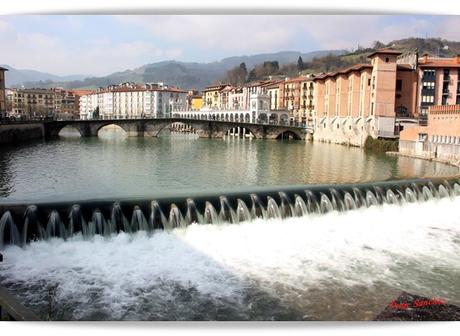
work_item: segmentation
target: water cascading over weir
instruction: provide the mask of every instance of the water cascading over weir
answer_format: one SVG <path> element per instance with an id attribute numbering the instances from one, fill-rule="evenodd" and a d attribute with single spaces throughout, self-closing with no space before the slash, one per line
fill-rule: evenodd
<path id="1" fill-rule="evenodd" d="M 67 239 L 76 234 L 82 234 L 85 239 L 95 235 L 108 236 L 122 231 L 129 233 L 139 231 L 172 230 L 176 228 L 185 228 L 191 224 L 235 224 L 261 218 L 266 219 L 322 215 L 334 211 L 341 212 L 385 204 L 401 205 L 408 202 L 422 202 L 438 198 L 460 196 L 460 183 L 457 177 L 446 179 L 416 179 L 357 184 L 292 186 L 279 188 L 260 188 L 252 192 L 231 192 L 224 195 L 198 195 L 187 197 L 158 197 L 154 199 L 86 200 L 71 202 L 32 202 L 18 203 L 6 200 L 0 201 L 0 249 L 9 244 L 23 246 L 32 241 L 56 237 Z"/>

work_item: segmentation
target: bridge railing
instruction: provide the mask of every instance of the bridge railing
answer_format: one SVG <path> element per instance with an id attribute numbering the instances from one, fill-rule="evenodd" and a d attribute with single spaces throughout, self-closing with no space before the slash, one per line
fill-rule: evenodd
<path id="1" fill-rule="evenodd" d="M 205 118 L 199 117 L 195 118 L 183 116 L 173 115 L 174 116 L 162 117 L 140 116 L 132 116 L 120 118 L 118 117 L 102 117 L 91 119 L 69 119 L 47 118 L 23 119 L 19 120 L 11 119 L 0 119 L 0 125 L 20 124 L 43 123 L 57 121 L 68 122 L 89 121 L 120 120 L 118 121 L 127 120 L 167 120 L 165 119 L 173 120 L 182 119 L 202 121 L 228 122 L 238 124 L 252 124 L 265 125 L 282 126 L 304 128 L 308 128 L 305 124 L 289 120 L 271 121 L 273 120 L 257 119 L 248 121 L 244 120 L 225 120 L 214 118 L 211 116 Z"/>

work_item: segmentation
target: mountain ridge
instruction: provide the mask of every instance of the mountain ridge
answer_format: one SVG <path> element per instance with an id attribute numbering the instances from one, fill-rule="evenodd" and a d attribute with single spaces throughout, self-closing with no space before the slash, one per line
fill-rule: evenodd
<path id="1" fill-rule="evenodd" d="M 23 71 L 10 67 L 13 74 L 13 80 L 11 80 L 11 72 L 6 77 L 6 81 L 7 87 L 17 87 L 21 86 L 30 87 L 62 87 L 71 89 L 78 88 L 91 88 L 102 87 L 123 82 L 131 81 L 136 82 L 163 82 L 167 84 L 177 86 L 188 89 L 201 89 L 208 85 L 212 84 L 222 78 L 229 69 L 244 62 L 248 67 L 252 67 L 260 63 L 268 60 L 277 61 L 281 64 L 285 64 L 297 61 L 299 56 L 306 60 L 329 54 L 340 54 L 346 52 L 343 50 L 320 50 L 304 53 L 296 51 L 281 51 L 273 53 L 264 53 L 252 55 L 231 56 L 220 60 L 206 63 L 194 62 L 187 62 L 172 60 L 168 60 L 145 64 L 136 68 L 114 72 L 105 76 L 85 76 L 81 75 L 59 76 L 32 70 L 24 70 L 31 71 L 44 75 L 41 78 L 29 80 L 25 73 L 22 77 L 16 73 Z"/>

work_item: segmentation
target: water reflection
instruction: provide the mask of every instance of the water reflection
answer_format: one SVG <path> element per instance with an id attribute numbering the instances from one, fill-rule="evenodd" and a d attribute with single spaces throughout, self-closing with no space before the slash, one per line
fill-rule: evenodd
<path id="1" fill-rule="evenodd" d="M 235 138 L 217 139 L 201 139 L 192 134 L 181 134 L 165 132 L 159 138 L 140 138 L 115 135 L 114 128 L 107 132 L 101 128 L 100 137 L 90 138 L 62 138 L 58 140 L 4 148 L 0 149 L 0 196 L 21 199 L 39 198 L 48 196 L 73 198 L 146 196 L 164 192 L 214 190 L 237 188 L 241 186 L 258 186 L 288 184 L 329 183 L 355 182 L 426 176 L 445 176 L 458 174 L 458 168 L 438 163 L 401 157 L 390 157 L 383 154 L 368 153 L 358 148 L 322 143 L 256 140 Z"/>

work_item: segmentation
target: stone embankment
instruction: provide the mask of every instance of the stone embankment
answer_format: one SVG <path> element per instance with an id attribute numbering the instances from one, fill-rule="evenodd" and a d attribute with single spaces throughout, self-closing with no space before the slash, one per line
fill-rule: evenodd
<path id="1" fill-rule="evenodd" d="M 38 123 L 29 123 L 17 124 L 13 123 L 9 124 L 0 124 L 0 144 L 13 144 L 35 139 L 40 139 L 44 137 L 44 127 L 43 123 L 36 122 Z"/>
<path id="2" fill-rule="evenodd" d="M 427 160 L 451 165 L 460 168 L 460 159 L 458 158 L 442 158 L 425 155 L 404 153 L 398 152 L 390 151 L 385 153 L 388 155 L 393 156 L 398 156 L 414 158 Z"/>

